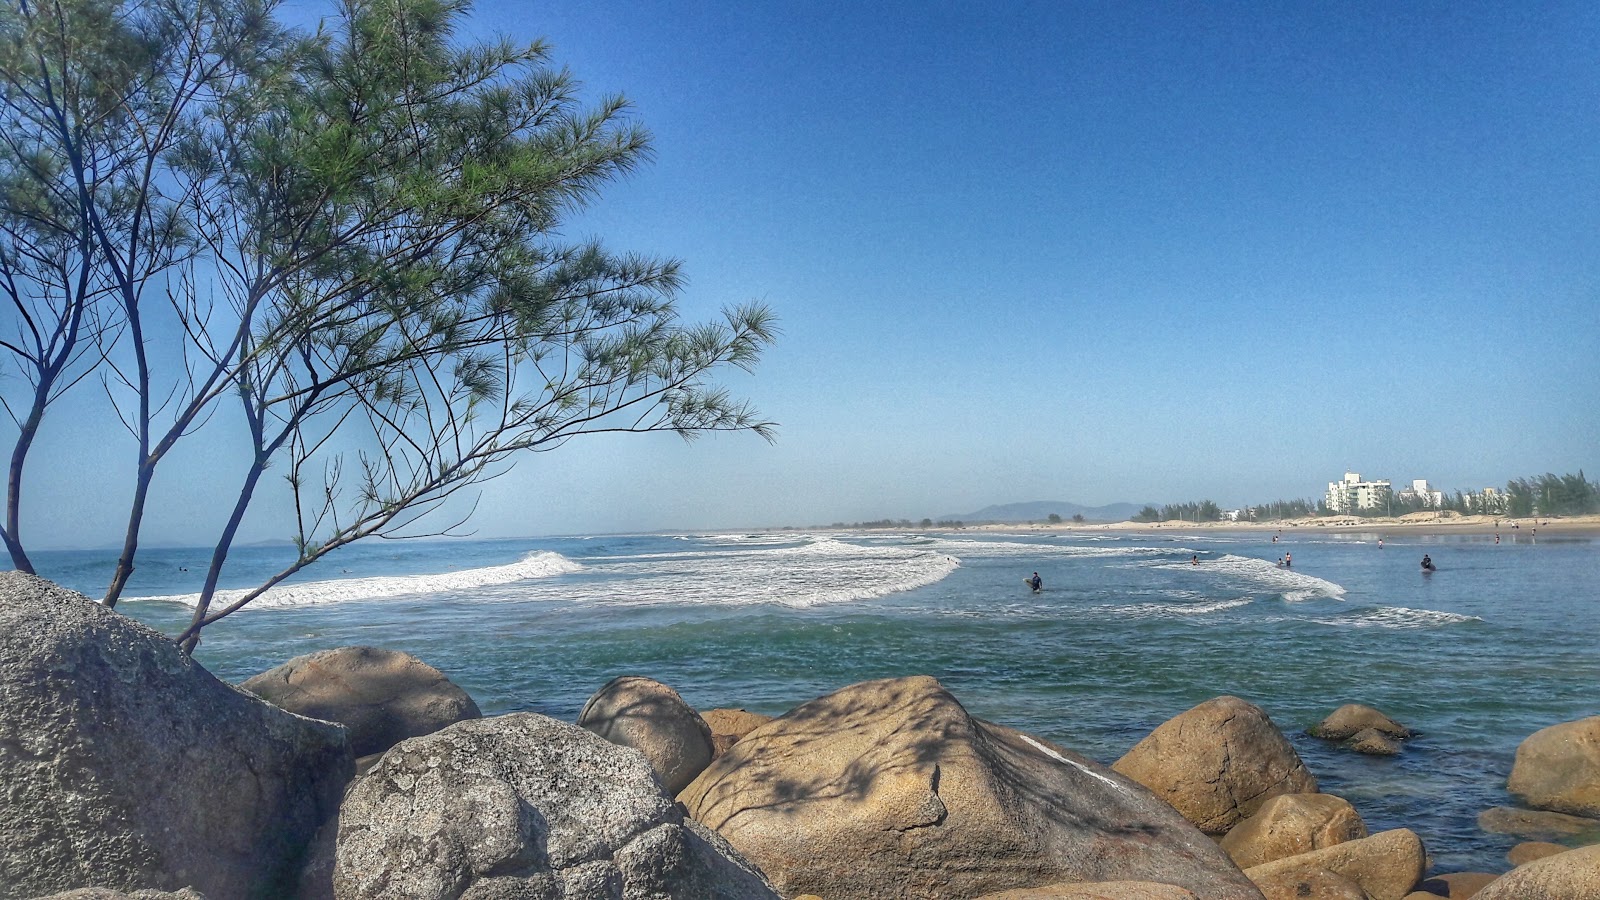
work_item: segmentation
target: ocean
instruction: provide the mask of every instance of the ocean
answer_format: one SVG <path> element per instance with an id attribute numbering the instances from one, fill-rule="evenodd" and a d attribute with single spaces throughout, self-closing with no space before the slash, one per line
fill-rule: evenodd
<path id="1" fill-rule="evenodd" d="M 1480 831 L 1477 813 L 1512 801 L 1504 788 L 1518 742 L 1542 727 L 1600 713 L 1600 547 L 1589 537 L 1387 535 L 1339 534 L 1299 528 L 1257 533 L 764 532 L 744 534 L 614 535 L 510 540 L 374 542 L 344 548 L 234 616 L 207 629 L 196 657 L 219 677 L 236 682 L 304 653 L 348 644 L 402 649 L 435 666 L 472 694 L 486 715 L 531 710 L 572 722 L 589 695 L 614 676 L 637 673 L 664 681 L 698 708 L 740 707 L 771 714 L 860 680 L 916 674 L 935 675 L 974 714 L 1051 740 L 1109 765 L 1163 721 L 1209 698 L 1232 693 L 1265 709 L 1327 790 L 1351 800 L 1372 832 L 1406 826 L 1420 833 L 1438 871 L 1506 871 L 1505 852 L 1519 839 Z M 205 550 L 146 550 L 120 610 L 171 634 L 185 623 L 207 559 Z M 1365 757 L 1306 736 L 1304 730 L 1345 702 L 1370 703 L 1419 733 L 1396 758 Z M 97 597 L 110 574 L 112 551 L 37 553 L 40 574 Z M 287 559 L 287 547 L 243 547 L 232 557 L 224 586 L 252 586 Z M 1034 595 L 1023 581 L 1037 570 L 1045 589 Z M 1429 576 L 1418 565 L 1425 552 L 1439 565 Z"/>

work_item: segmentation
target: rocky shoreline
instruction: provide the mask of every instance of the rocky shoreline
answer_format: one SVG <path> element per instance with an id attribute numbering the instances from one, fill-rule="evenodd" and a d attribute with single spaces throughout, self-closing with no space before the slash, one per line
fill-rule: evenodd
<path id="1" fill-rule="evenodd" d="M 1428 872 L 1428 849 L 1409 828 L 1370 834 L 1352 804 L 1325 792 L 1265 711 L 1238 697 L 1216 697 L 1162 724 L 1109 767 L 1008 726 L 976 719 L 937 680 L 918 675 L 849 685 L 773 718 L 737 710 L 696 711 L 666 684 L 626 675 L 599 688 L 574 724 L 527 712 L 483 718 L 472 698 L 425 662 L 395 651 L 350 647 L 299 657 L 234 687 L 217 680 L 158 633 L 40 578 L 0 573 L 0 776 L 8 814 L 0 819 L 0 898 L 340 898 L 708 898 L 938 898 L 1156 900 L 1425 900 L 1436 897 L 1531 900 L 1600 898 L 1600 716 L 1549 726 L 1522 742 L 1508 787 L 1524 806 L 1483 811 L 1482 828 L 1529 837 L 1510 852 L 1507 873 Z M 1335 710 L 1311 732 L 1358 753 L 1401 754 L 1411 731 L 1376 710 L 1353 704 Z"/>

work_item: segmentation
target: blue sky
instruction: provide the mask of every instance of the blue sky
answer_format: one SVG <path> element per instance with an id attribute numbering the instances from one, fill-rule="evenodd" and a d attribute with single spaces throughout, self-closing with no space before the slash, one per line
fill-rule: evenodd
<path id="1" fill-rule="evenodd" d="M 474 32 L 545 39 L 594 95 L 623 92 L 655 136 L 656 161 L 611 189 L 567 233 L 684 261 L 690 284 L 680 305 L 691 321 L 752 298 L 775 308 L 784 334 L 753 376 L 726 379 L 781 427 L 774 446 L 743 434 L 684 443 L 667 435 L 581 441 L 531 459 L 485 488 L 476 523 L 485 535 L 812 524 L 961 513 L 995 502 L 1052 498 L 1089 504 L 1212 499 L 1225 506 L 1317 494 L 1343 471 L 1467 490 L 1542 471 L 1600 471 L 1600 245 L 1600 8 L 1590 4 L 1242 4 L 498 2 L 477 5 Z M 84 540 L 83 515 L 126 488 L 99 478 L 117 463 L 62 451 L 43 465 L 31 529 L 42 544 Z M 195 446 L 184 478 L 169 477 L 151 539 L 210 539 L 209 508 L 231 499 L 221 461 L 233 452 L 220 430 Z M 269 496 L 249 522 L 252 538 L 283 534 L 282 505 Z M 94 434 L 93 423 L 56 426 L 57 447 Z M 301 0 L 288 9 L 308 16 L 320 6 Z"/>

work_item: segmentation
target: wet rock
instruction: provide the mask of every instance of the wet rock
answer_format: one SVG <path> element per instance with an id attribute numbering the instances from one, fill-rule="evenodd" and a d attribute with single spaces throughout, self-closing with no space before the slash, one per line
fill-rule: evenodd
<path id="1" fill-rule="evenodd" d="M 1600 840 L 1600 819 L 1576 816 L 1560 813 L 1511 807 L 1494 807 L 1479 814 L 1478 821 L 1479 827 L 1486 832 L 1513 835 L 1532 840 L 1572 837 L 1584 841 L 1591 839 Z"/>
<path id="2" fill-rule="evenodd" d="M 1368 729 L 1372 729 L 1389 738 L 1396 740 L 1407 740 L 1413 735 L 1410 730 L 1373 707 L 1361 704 L 1346 704 L 1333 712 L 1321 722 L 1307 730 L 1309 735 L 1329 740 L 1341 741 L 1349 739 Z"/>
<path id="3" fill-rule="evenodd" d="M 1550 842 L 1535 842 L 1520 842 L 1507 853 L 1507 860 L 1513 867 L 1518 866 L 1572 849 L 1564 845 Z"/>
<path id="4" fill-rule="evenodd" d="M 1369 755 L 1388 756 L 1398 755 L 1401 751 L 1401 745 L 1396 741 L 1391 739 L 1377 729 L 1369 728 L 1356 733 L 1351 739 L 1347 747 L 1353 751 Z"/>

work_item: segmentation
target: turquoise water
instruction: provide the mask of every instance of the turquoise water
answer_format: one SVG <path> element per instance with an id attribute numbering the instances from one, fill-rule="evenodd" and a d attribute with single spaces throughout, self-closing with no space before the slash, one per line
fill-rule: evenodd
<path id="1" fill-rule="evenodd" d="M 1270 535 L 796 534 L 641 536 L 356 545 L 303 574 L 296 588 L 210 628 L 196 656 L 223 679 L 240 680 L 302 653 L 354 643 L 402 649 L 436 666 L 473 694 L 487 715 L 529 709 L 571 721 L 592 691 L 618 674 L 646 674 L 672 685 L 697 707 L 739 706 L 772 714 L 857 680 L 913 674 L 934 674 L 979 717 L 1022 728 L 1109 764 L 1164 720 L 1216 695 L 1234 694 L 1262 706 L 1292 741 L 1325 790 L 1349 798 L 1373 831 L 1408 826 L 1422 835 L 1439 871 L 1506 870 L 1505 853 L 1517 839 L 1478 831 L 1477 813 L 1511 801 L 1503 789 L 1518 742 L 1540 727 L 1597 714 L 1600 549 L 1588 538 L 1405 537 L 1385 539 L 1290 530 L 1275 544 Z M 199 551 L 160 550 L 147 553 L 130 592 L 167 599 L 128 600 L 118 608 L 171 633 L 187 618 L 184 593 L 197 590 L 205 556 Z M 1303 730 L 1346 701 L 1372 704 L 1421 733 L 1397 758 L 1362 757 L 1304 736 Z M 109 572 L 109 553 L 43 554 L 40 572 L 93 595 Z M 241 586 L 282 562 L 285 550 L 257 547 L 236 553 L 230 579 Z M 1022 582 L 1036 569 L 1046 585 L 1036 596 Z M 1427 551 L 1440 567 L 1424 576 L 1417 563 Z M 1289 552 L 1293 570 L 1274 565 Z"/>

